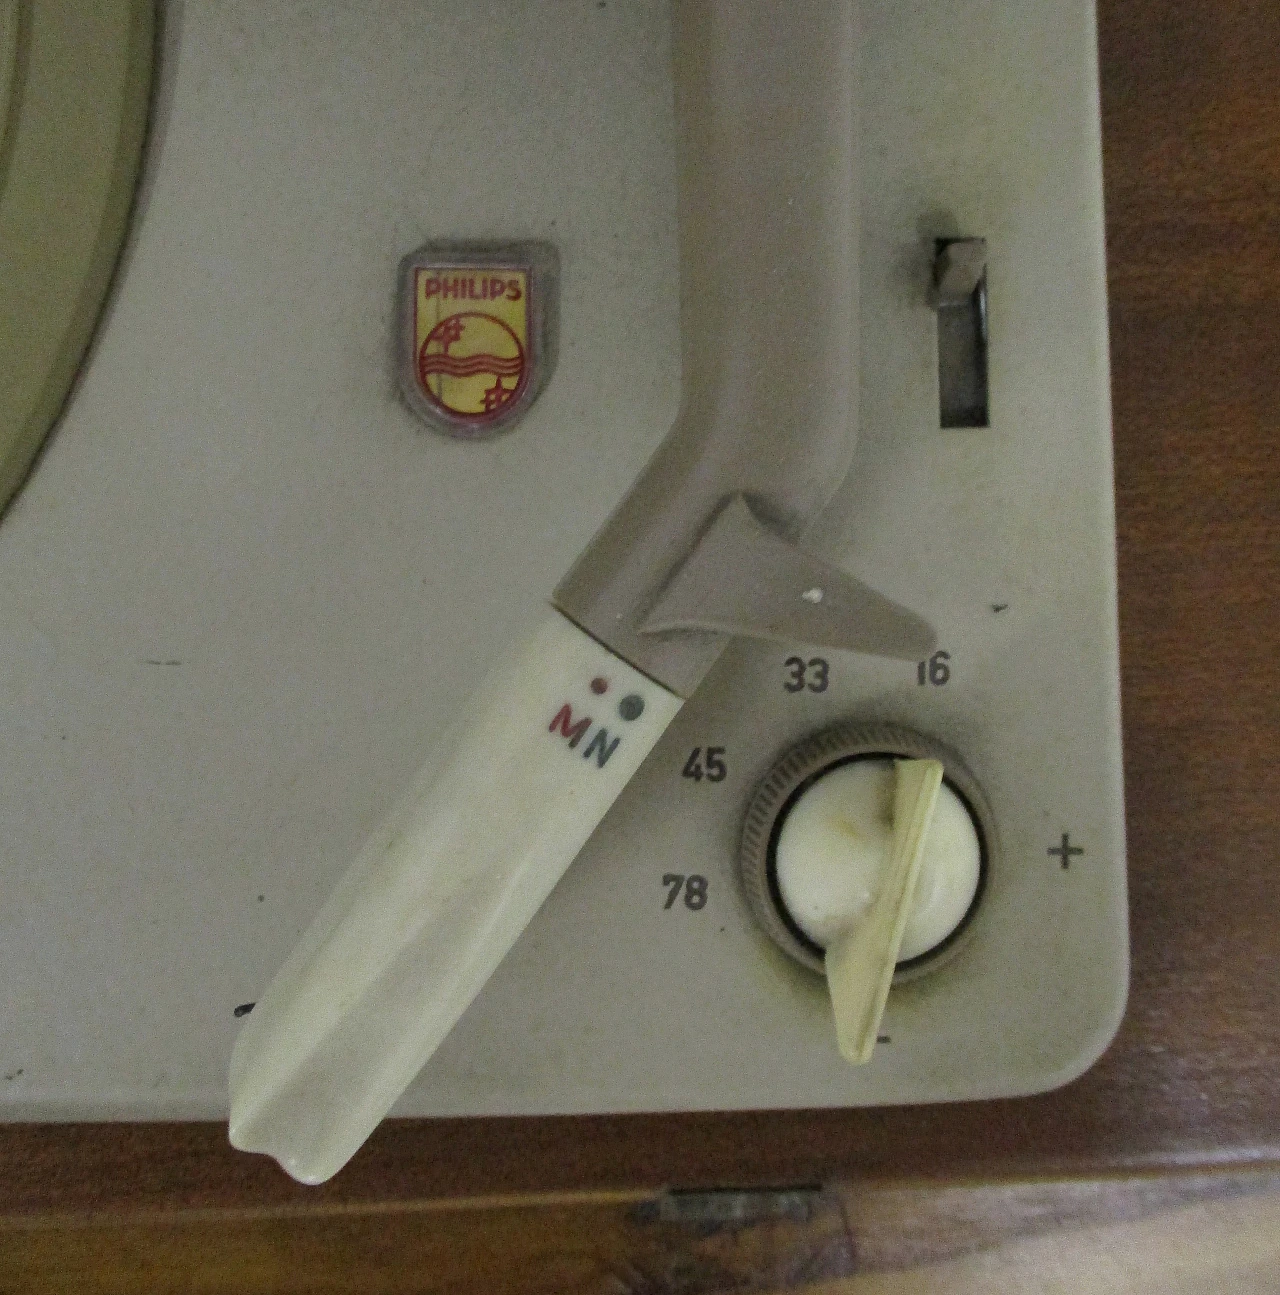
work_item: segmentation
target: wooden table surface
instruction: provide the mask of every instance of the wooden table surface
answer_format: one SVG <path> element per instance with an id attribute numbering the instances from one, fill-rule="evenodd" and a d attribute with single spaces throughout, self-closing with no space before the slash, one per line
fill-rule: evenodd
<path id="1" fill-rule="evenodd" d="M 1113 1048 L 1081 1081 L 1036 1099 L 931 1107 L 833 1112 L 387 1123 L 334 1183 L 302 1190 L 265 1159 L 232 1153 L 221 1125 L 4 1126 L 0 1130 L 0 1217 L 213 1209 L 312 1209 L 483 1196 L 707 1186 L 1096 1174 L 1280 1163 L 1280 609 L 1280 82 L 1280 5 L 1274 0 L 1102 0 L 1100 12 L 1110 268 L 1133 969 L 1128 1015 Z"/>

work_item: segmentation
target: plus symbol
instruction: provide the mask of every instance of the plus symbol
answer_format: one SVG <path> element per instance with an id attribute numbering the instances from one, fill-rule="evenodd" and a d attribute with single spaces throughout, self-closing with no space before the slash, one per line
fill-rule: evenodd
<path id="1" fill-rule="evenodd" d="M 1062 836 L 1060 846 L 1048 848 L 1047 854 L 1051 856 L 1055 856 L 1061 858 L 1061 865 L 1062 869 L 1068 869 L 1072 856 L 1080 856 L 1085 853 L 1082 847 L 1070 845 L 1069 834 L 1064 832 Z"/>

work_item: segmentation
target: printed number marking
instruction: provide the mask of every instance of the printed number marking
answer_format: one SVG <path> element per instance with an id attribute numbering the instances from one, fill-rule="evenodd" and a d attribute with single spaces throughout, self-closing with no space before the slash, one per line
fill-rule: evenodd
<path id="1" fill-rule="evenodd" d="M 796 655 L 786 659 L 784 663 L 790 674 L 784 685 L 785 690 L 794 694 L 806 689 L 815 693 L 825 692 L 829 685 L 830 666 L 826 659 L 816 657 L 806 661 Z"/>
<path id="2" fill-rule="evenodd" d="M 708 878 L 698 874 L 687 875 L 670 873 L 663 876 L 662 884 L 669 889 L 663 911 L 672 909 L 683 891 L 684 906 L 692 911 L 701 911 L 707 904 Z"/>
<path id="3" fill-rule="evenodd" d="M 727 767 L 724 760 L 725 748 L 721 746 L 708 746 L 705 751 L 705 764 L 703 760 L 703 748 L 695 747 L 691 752 L 682 770 L 682 776 L 701 783 L 704 777 L 711 783 L 723 782 L 727 775 Z"/>
<path id="4" fill-rule="evenodd" d="M 685 879 L 683 875 L 670 873 L 664 875 L 661 883 L 669 889 L 664 907 L 664 911 L 672 908 L 676 901 L 683 886 Z"/>
<path id="5" fill-rule="evenodd" d="M 951 654 L 946 651 L 938 651 L 926 661 L 920 661 L 917 665 L 917 684 L 921 686 L 930 685 L 938 687 L 944 686 L 949 682 L 951 675 Z"/>

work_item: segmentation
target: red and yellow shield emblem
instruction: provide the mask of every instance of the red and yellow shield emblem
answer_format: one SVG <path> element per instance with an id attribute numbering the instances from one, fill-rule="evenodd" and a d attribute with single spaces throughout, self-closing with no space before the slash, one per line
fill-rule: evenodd
<path id="1" fill-rule="evenodd" d="M 557 282 L 555 250 L 544 244 L 501 245 L 430 244 L 406 259 L 401 268 L 402 332 L 402 387 L 410 406 L 439 429 L 458 436 L 484 437 L 512 424 L 530 406 L 549 376 L 553 348 Z"/>

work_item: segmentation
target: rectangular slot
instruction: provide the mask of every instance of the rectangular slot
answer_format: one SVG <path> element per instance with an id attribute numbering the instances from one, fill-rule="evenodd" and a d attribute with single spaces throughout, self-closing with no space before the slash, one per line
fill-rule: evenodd
<path id="1" fill-rule="evenodd" d="M 943 429 L 989 427 L 987 300 L 987 276 L 983 264 L 974 287 L 964 295 L 940 294 L 937 303 L 937 330 L 940 419 Z M 937 249 L 940 264 L 954 245 L 940 240 Z M 971 245 L 979 240 L 965 240 Z"/>

